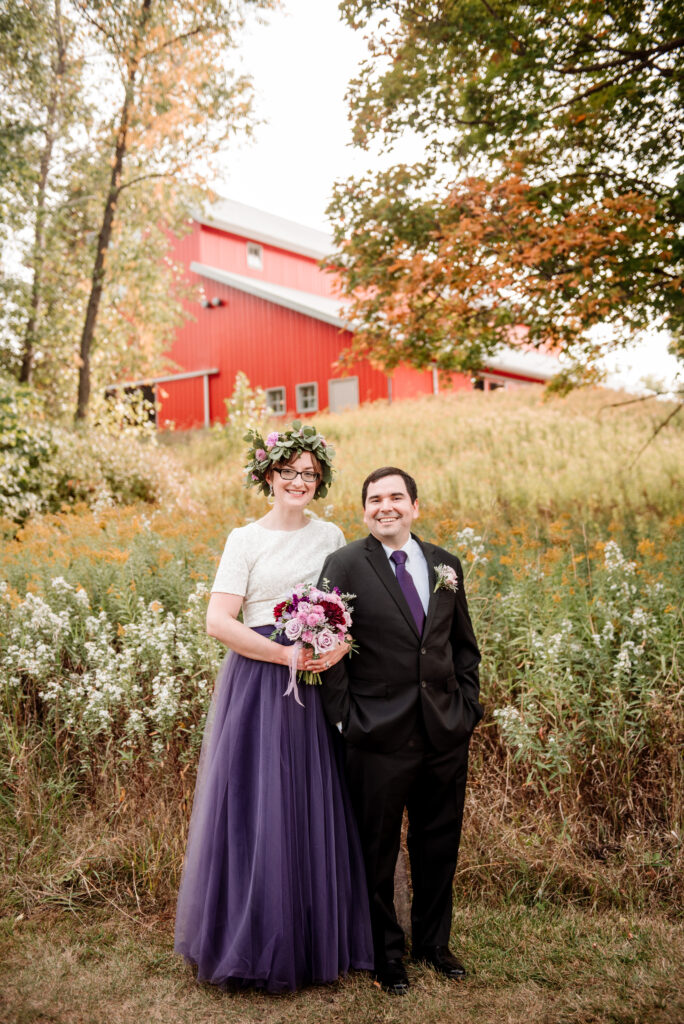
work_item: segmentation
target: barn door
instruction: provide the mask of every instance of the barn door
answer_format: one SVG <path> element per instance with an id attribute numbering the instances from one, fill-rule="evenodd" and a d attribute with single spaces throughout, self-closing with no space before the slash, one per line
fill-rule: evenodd
<path id="1" fill-rule="evenodd" d="M 329 379 L 328 384 L 329 408 L 330 412 L 338 412 L 358 407 L 359 403 L 359 390 L 358 377 L 351 377 L 347 378 Z"/>

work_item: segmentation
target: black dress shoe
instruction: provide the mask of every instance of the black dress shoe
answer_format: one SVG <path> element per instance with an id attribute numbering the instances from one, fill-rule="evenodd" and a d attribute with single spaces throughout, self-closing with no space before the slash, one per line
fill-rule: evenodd
<path id="1" fill-rule="evenodd" d="M 447 946 L 429 946 L 413 950 L 413 958 L 428 964 L 441 974 L 453 980 L 463 980 L 466 976 L 466 970 L 462 963 L 453 955 Z"/>
<path id="2" fill-rule="evenodd" d="M 409 981 L 401 957 L 380 962 L 375 968 L 373 976 L 377 984 L 385 991 L 393 995 L 404 995 L 408 993 L 409 987 Z"/>

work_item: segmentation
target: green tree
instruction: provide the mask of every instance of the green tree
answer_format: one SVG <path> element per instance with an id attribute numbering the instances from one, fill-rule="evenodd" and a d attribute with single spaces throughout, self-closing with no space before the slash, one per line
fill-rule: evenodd
<path id="1" fill-rule="evenodd" d="M 47 346 L 42 336 L 51 299 L 50 262 L 64 263 L 63 258 L 55 260 L 54 248 L 60 236 L 60 194 L 75 162 L 80 160 L 83 143 L 75 137 L 77 129 L 88 125 L 87 106 L 83 99 L 83 65 L 73 20 L 63 15 L 61 0 L 36 0 L 30 4 L 9 0 L 0 16 L 0 41 L 2 45 L 0 84 L 5 100 L 0 118 L 0 191 L 1 239 L 5 245 L 12 241 L 22 266 L 22 273 L 8 273 L 3 281 L 4 362 L 11 364 L 22 382 L 31 382 L 36 358 L 41 359 Z"/>
<path id="2" fill-rule="evenodd" d="M 3 117 L 19 145 L 0 149 L 0 201 L 6 266 L 13 266 L 2 282 L 4 294 L 2 360 L 20 377 L 52 392 L 55 412 L 77 388 L 76 418 L 85 418 L 93 388 L 125 375 L 142 376 L 161 368 L 172 332 L 185 315 L 181 300 L 187 293 L 180 269 L 169 261 L 170 234 L 187 230 L 191 210 L 204 202 L 213 172 L 212 159 L 239 131 L 250 131 L 251 81 L 234 71 L 229 60 L 248 12 L 269 9 L 274 0 L 38 0 L 34 3 L 9 2 L 12 9 L 0 23 L 0 40 L 10 57 L 0 63 L 0 75 L 18 114 Z"/>
<path id="3" fill-rule="evenodd" d="M 106 260 L 112 241 L 115 222 L 123 194 L 151 182 L 176 183 L 176 196 L 187 184 L 205 185 L 208 160 L 236 130 L 247 128 L 250 105 L 250 82 L 227 69 L 226 51 L 234 46 L 248 7 L 261 8 L 272 6 L 267 0 L 81 0 L 83 15 L 110 65 L 116 108 L 106 130 L 111 170 L 100 219 L 94 262 L 79 351 L 80 366 L 76 417 L 81 420 L 86 415 L 91 389 L 91 353 L 107 272 Z M 152 193 L 159 199 L 173 191 L 162 189 Z M 150 203 L 144 212 L 150 217 Z"/>
<path id="4" fill-rule="evenodd" d="M 355 143 L 365 148 L 376 142 L 388 152 L 405 133 L 414 132 L 425 148 L 420 162 L 337 184 L 331 210 L 341 251 L 335 262 L 347 291 L 354 296 L 355 354 L 369 355 L 387 367 L 406 358 L 420 367 L 433 363 L 448 369 L 474 369 L 498 343 L 515 341 L 514 325 L 526 325 L 516 336 L 526 343 L 559 345 L 586 366 L 599 351 L 586 332 L 598 323 L 612 324 L 617 343 L 656 321 L 668 325 L 679 353 L 684 352 L 682 283 L 684 180 L 682 168 L 684 16 L 680 5 L 658 0 L 618 0 L 610 5 L 584 0 L 491 3 L 486 0 L 344 0 L 340 6 L 349 23 L 367 33 L 370 54 L 349 91 Z"/>

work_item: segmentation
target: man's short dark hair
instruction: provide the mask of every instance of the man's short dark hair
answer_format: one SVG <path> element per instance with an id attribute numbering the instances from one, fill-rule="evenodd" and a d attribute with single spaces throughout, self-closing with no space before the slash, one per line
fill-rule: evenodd
<path id="1" fill-rule="evenodd" d="M 362 487 L 362 504 L 364 508 L 366 500 L 368 488 L 370 484 L 389 476 L 396 475 L 402 477 L 406 486 L 407 492 L 412 503 L 416 502 L 418 495 L 416 480 L 405 471 L 399 468 L 390 466 L 386 466 L 375 470 L 364 480 Z"/>

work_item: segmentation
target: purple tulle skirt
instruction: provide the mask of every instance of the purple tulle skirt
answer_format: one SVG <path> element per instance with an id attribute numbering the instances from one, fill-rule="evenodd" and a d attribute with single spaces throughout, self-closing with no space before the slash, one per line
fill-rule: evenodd
<path id="1" fill-rule="evenodd" d="M 364 867 L 355 823 L 342 772 L 342 743 L 325 721 L 317 687 L 299 685 L 303 708 L 291 696 L 282 697 L 287 685 L 287 668 L 228 654 L 221 669 L 206 725 L 176 916 L 175 949 L 198 967 L 198 979 L 218 984 L 248 984 L 273 992 L 290 991 L 308 984 L 332 982 L 351 968 L 368 970 L 374 965 Z M 256 629 L 269 636 L 272 625 Z"/>

